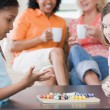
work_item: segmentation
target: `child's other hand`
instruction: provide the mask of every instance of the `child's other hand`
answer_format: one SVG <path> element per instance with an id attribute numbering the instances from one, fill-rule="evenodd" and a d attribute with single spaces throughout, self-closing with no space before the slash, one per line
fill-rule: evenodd
<path id="1" fill-rule="evenodd" d="M 52 75 L 45 77 L 47 78 L 43 78 L 41 77 L 47 75 L 45 74 L 49 72 L 45 71 L 47 72 L 40 72 L 34 73 L 33 70 L 34 72 L 34 67 L 32 67 L 23 79 L 22 81 L 26 88 L 27 87 L 28 87 L 33 85 L 35 81 L 41 81 L 42 79 L 42 81 L 46 80 L 51 77 L 52 77 Z"/>
<path id="2" fill-rule="evenodd" d="M 110 77 L 103 85 L 102 83 L 102 88 L 106 96 L 110 97 Z"/>
<path id="3" fill-rule="evenodd" d="M 43 75 L 39 77 L 39 81 L 43 81 L 48 80 L 51 78 L 55 77 L 54 71 L 52 67 L 49 68 L 44 70 L 39 73 L 42 73 Z"/>

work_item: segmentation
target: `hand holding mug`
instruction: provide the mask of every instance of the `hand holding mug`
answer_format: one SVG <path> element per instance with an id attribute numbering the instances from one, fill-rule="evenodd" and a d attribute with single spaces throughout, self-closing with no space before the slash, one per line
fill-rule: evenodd
<path id="1" fill-rule="evenodd" d="M 50 29 L 48 29 L 42 33 L 41 38 L 42 42 L 46 42 L 50 40 L 52 40 L 52 30 Z"/>
<path id="2" fill-rule="evenodd" d="M 79 44 L 76 37 L 70 36 L 68 40 L 68 45 L 71 47 L 76 44 Z"/>
<path id="3" fill-rule="evenodd" d="M 101 31 L 98 27 L 86 25 L 85 28 L 86 26 L 87 32 L 87 36 L 99 36 L 101 32 Z"/>

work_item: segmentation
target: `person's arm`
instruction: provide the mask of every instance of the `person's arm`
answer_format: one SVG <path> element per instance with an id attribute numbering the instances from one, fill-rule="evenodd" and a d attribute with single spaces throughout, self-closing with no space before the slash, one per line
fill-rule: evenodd
<path id="1" fill-rule="evenodd" d="M 91 36 L 96 37 L 100 40 L 101 37 L 100 36 L 102 35 L 102 31 L 99 26 L 100 25 L 96 26 L 93 26 L 87 25 L 85 26 L 87 30 L 87 36 Z"/>
<path id="2" fill-rule="evenodd" d="M 62 29 L 62 39 L 60 43 L 57 45 L 62 48 L 63 48 L 67 37 L 67 32 L 66 21 L 64 20 L 61 21 L 63 31 Z"/>
<path id="3" fill-rule="evenodd" d="M 41 43 L 44 43 L 50 40 L 52 40 L 52 32 L 50 31 L 48 31 L 48 28 L 47 30 L 43 32 L 41 36 L 30 39 L 24 40 L 11 40 L 10 44 L 10 48 L 11 52 L 18 52 L 24 50 L 26 50 L 32 48 Z"/>
<path id="4" fill-rule="evenodd" d="M 10 37 L 9 37 L 11 40 L 12 41 L 10 45 L 10 50 L 13 52 L 18 52 L 24 50 L 30 49 L 33 48 L 38 45 L 42 43 L 42 44 L 50 40 L 52 40 L 52 31 L 51 33 L 50 29 L 42 30 L 41 34 L 36 35 L 35 32 L 35 30 L 36 28 L 31 26 L 32 25 L 34 24 L 34 21 L 30 20 L 33 19 L 29 16 L 33 16 L 32 12 L 30 10 L 26 10 L 22 15 L 17 17 L 14 23 L 14 27 L 12 31 L 10 33 Z M 33 34 L 32 35 L 31 37 L 28 35 L 29 38 L 27 38 L 27 33 L 28 34 L 31 34 L 29 35 Z M 42 28 L 43 27 L 38 27 L 38 28 Z"/>
<path id="5" fill-rule="evenodd" d="M 53 77 L 53 73 L 52 75 L 50 74 L 49 76 L 43 77 L 45 76 L 47 72 L 33 73 L 34 68 L 31 68 L 29 71 L 28 75 L 27 73 L 26 75 L 21 81 L 17 83 L 7 87 L 1 88 L 0 89 L 0 100 L 2 100 L 13 95 L 22 90 L 34 84 L 35 81 L 41 81 L 49 79 L 51 77 Z"/>
<path id="6" fill-rule="evenodd" d="M 69 27 L 69 36 L 68 40 L 69 50 L 73 45 L 77 44 L 80 44 L 80 39 L 78 39 L 76 29 L 76 27 L 78 23 L 78 19 L 74 19 L 70 22 Z"/>
<path id="7" fill-rule="evenodd" d="M 22 80 L 23 81 L 18 82 L 20 83 L 14 84 L 12 85 L 7 87 L 1 88 L 0 89 L 0 100 L 2 100 L 13 95 L 22 90 L 26 88 L 27 86 L 26 87 L 26 82 Z"/>
<path id="8" fill-rule="evenodd" d="M 27 40 L 17 40 L 19 41 L 15 40 L 12 40 L 10 43 L 10 48 L 11 52 L 18 52 L 24 50 L 26 50 L 32 48 L 41 43 L 43 42 L 41 41 L 40 37 L 35 37 L 35 38 Z"/>

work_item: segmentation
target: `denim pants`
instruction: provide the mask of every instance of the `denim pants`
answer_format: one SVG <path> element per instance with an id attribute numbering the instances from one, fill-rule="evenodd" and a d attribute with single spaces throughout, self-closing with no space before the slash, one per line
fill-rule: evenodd
<path id="1" fill-rule="evenodd" d="M 84 77 L 86 71 L 91 70 L 93 70 L 98 76 L 100 81 L 101 80 L 102 80 L 107 77 L 109 72 L 108 71 L 108 62 L 107 58 L 106 58 L 102 56 L 92 56 L 87 52 L 79 45 L 75 45 L 71 47 L 68 58 L 68 62 L 70 75 L 70 84 L 75 85 L 85 85 L 83 77 Z"/>

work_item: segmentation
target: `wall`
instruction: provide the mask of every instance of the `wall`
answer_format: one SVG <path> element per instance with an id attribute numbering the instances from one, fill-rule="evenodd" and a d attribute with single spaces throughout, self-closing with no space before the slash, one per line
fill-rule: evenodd
<path id="1" fill-rule="evenodd" d="M 78 11 L 69 11 L 69 10 L 68 11 L 60 11 L 56 13 L 59 16 L 63 17 L 63 18 L 65 18 L 67 24 L 67 27 L 70 21 L 72 18 L 77 18 L 79 15 Z M 25 10 L 27 7 L 28 0 L 18 0 L 19 3 L 20 4 L 19 13 L 22 13 L 24 9 Z M 70 4 L 67 5 L 67 6 L 65 6 L 65 4 L 63 4 L 63 6 L 61 5 L 62 10 L 64 10 L 64 7 L 66 7 L 66 9 L 69 8 L 68 5 L 70 6 Z M 73 2 L 74 3 L 74 2 Z M 74 4 L 73 4 L 74 5 Z"/>
<path id="2" fill-rule="evenodd" d="M 21 12 L 27 8 L 27 4 L 28 0 L 18 0 L 19 4 L 20 4 L 19 11 L 20 12 Z"/>

